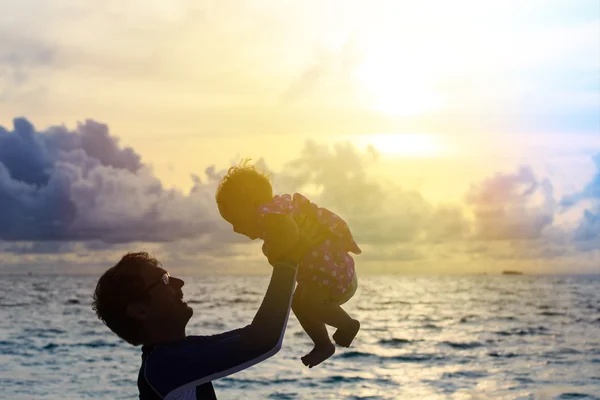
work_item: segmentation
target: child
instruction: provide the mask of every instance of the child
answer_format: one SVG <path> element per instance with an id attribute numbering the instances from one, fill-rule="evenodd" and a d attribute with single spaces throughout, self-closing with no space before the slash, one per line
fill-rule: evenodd
<path id="1" fill-rule="evenodd" d="M 259 238 L 264 240 L 263 252 L 270 260 L 275 260 L 294 246 L 298 239 L 298 227 L 294 218 L 303 217 L 316 218 L 325 231 L 326 240 L 309 252 L 299 266 L 297 279 L 298 285 L 294 294 L 292 308 L 300 323 L 315 344 L 313 350 L 302 358 L 302 362 L 311 369 L 334 354 L 335 348 L 330 339 L 325 324 L 338 328 L 332 337 L 339 346 L 349 347 L 360 328 L 360 323 L 348 315 L 340 306 L 352 298 L 357 288 L 357 279 L 354 267 L 354 260 L 347 252 L 361 253 L 344 221 L 328 210 L 320 208 L 300 194 L 273 195 L 270 180 L 246 161 L 235 167 L 230 168 L 227 174 L 221 181 L 217 190 L 216 199 L 221 216 L 233 226 L 234 232 L 247 236 L 253 240 Z"/>

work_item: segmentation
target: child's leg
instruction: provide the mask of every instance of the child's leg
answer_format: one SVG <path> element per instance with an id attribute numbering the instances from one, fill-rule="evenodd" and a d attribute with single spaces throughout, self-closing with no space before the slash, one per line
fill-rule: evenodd
<path id="1" fill-rule="evenodd" d="M 332 344 L 324 322 L 314 316 L 313 311 L 314 306 L 313 301 L 316 299 L 310 299 L 304 292 L 303 288 L 300 284 L 295 292 L 292 304 L 292 308 L 298 320 L 305 331 L 312 340 L 315 346 L 312 351 L 302 358 L 303 363 L 310 368 L 319 364 L 323 361 L 332 356 L 335 352 L 335 346 Z"/>
<path id="2" fill-rule="evenodd" d="M 315 307 L 313 313 L 314 317 L 328 325 L 335 327 L 337 330 L 333 336 L 334 341 L 340 346 L 345 347 L 349 347 L 360 328 L 360 322 L 349 316 L 341 307 L 341 306 L 329 300 Z"/>
<path id="3" fill-rule="evenodd" d="M 353 320 L 341 307 L 341 306 L 329 300 L 315 308 L 314 313 L 317 318 L 323 322 L 328 325 L 339 329 L 348 326 Z"/>
<path id="4" fill-rule="evenodd" d="M 349 347 L 360 329 L 360 322 L 352 318 L 342 309 L 341 305 L 345 303 L 353 297 L 358 287 L 357 278 L 355 274 L 351 285 L 343 295 L 339 296 L 333 297 L 328 294 L 325 295 L 325 300 L 318 305 L 314 307 L 314 316 L 329 325 L 338 329 L 333 336 L 334 341 L 340 346 L 345 347 Z M 309 298 L 316 298 L 323 297 L 323 290 L 317 285 L 307 285 L 306 291 Z"/>
<path id="5" fill-rule="evenodd" d="M 342 347 L 349 347 L 360 329 L 360 321 L 353 319 L 351 319 L 348 325 L 338 328 L 336 332 L 332 335 L 335 343 Z"/>

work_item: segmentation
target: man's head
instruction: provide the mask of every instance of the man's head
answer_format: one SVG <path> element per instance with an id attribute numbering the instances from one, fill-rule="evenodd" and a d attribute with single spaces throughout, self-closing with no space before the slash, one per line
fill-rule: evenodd
<path id="1" fill-rule="evenodd" d="M 116 265 L 109 269 L 100 277 L 93 295 L 93 302 L 92 306 L 98 316 L 113 332 L 126 341 L 133 345 L 137 345 L 172 339 L 179 334 L 185 334 L 185 326 L 194 312 L 183 301 L 183 294 L 181 289 L 184 284 L 182 280 L 169 276 L 158 261 L 146 253 L 128 253 Z"/>

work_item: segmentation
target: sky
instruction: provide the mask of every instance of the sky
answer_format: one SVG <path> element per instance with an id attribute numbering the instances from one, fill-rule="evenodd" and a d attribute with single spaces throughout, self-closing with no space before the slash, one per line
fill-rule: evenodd
<path id="1" fill-rule="evenodd" d="M 269 273 L 258 242 L 235 234 L 219 216 L 214 199 L 215 187 L 227 168 L 247 156 L 272 175 L 276 193 L 300 192 L 346 219 L 363 253 L 357 257 L 358 273 L 496 273 L 509 268 L 533 274 L 600 273 L 600 2 L 592 0 L 458 1 L 217 1 L 167 0 L 85 2 L 73 0 L 0 2 L 0 273 L 100 273 L 129 251 L 149 251 L 174 273 Z"/>

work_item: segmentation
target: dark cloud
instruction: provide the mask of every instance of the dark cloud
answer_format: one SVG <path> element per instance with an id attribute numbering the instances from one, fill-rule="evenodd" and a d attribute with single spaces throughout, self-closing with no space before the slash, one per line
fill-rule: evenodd
<path id="1" fill-rule="evenodd" d="M 118 139 L 110 135 L 106 125 L 89 120 L 70 131 L 64 127 L 53 127 L 39 133 L 27 119 L 15 119 L 12 132 L 0 127 L 0 239 L 35 241 L 42 240 L 65 241 L 98 240 L 110 243 L 138 241 L 169 241 L 196 236 L 213 230 L 218 221 L 215 214 L 214 189 L 216 177 L 212 176 L 206 184 L 196 176 L 194 187 L 188 196 L 178 191 L 165 189 L 132 148 L 120 148 Z"/>

